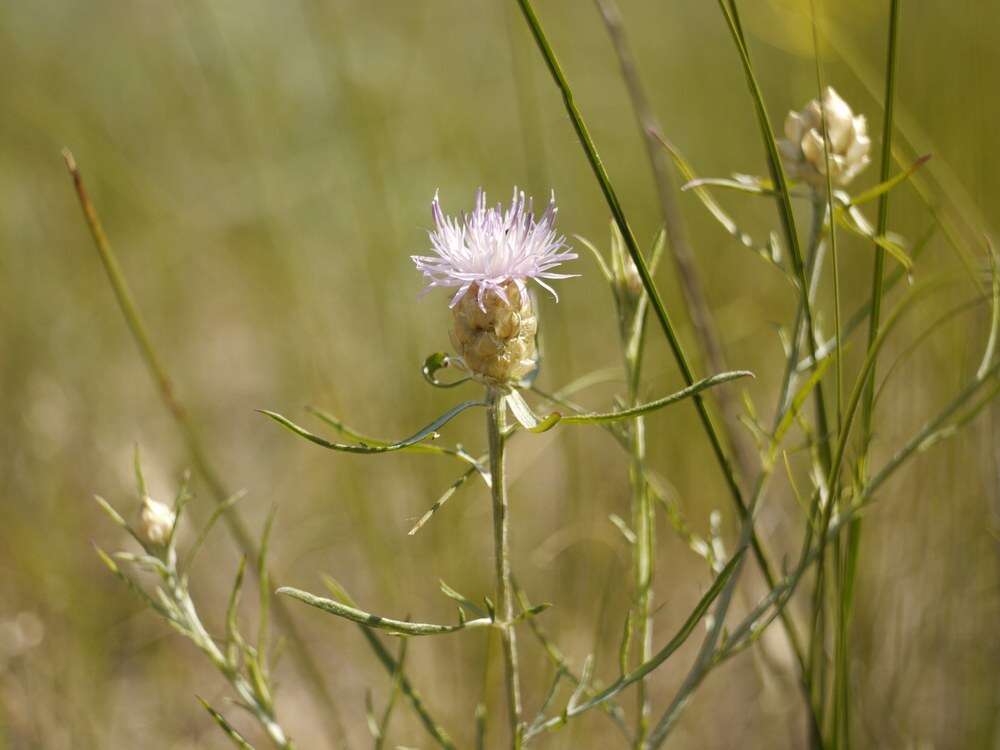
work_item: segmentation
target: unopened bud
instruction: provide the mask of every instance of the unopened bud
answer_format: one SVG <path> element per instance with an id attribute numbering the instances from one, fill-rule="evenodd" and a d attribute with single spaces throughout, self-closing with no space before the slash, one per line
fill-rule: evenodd
<path id="1" fill-rule="evenodd" d="M 147 496 L 145 496 L 140 513 L 142 535 L 150 544 L 163 545 L 168 541 L 175 522 L 175 514 L 168 506 Z"/>
<path id="2" fill-rule="evenodd" d="M 630 256 L 625 255 L 623 265 L 623 274 L 622 285 L 625 291 L 632 297 L 639 298 L 642 294 L 644 290 L 643 284 L 637 268 Z"/>

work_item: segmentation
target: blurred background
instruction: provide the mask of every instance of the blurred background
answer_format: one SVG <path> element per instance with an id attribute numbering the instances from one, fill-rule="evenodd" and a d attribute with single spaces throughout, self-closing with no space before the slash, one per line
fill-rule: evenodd
<path id="1" fill-rule="evenodd" d="M 430 200 L 437 188 L 449 213 L 467 208 L 478 185 L 504 201 L 515 184 L 538 196 L 556 192 L 561 230 L 607 246 L 609 215 L 555 90 L 513 2 L 310 0 L 274 3 L 257 0 L 35 0 L 0 5 L 0 695 L 0 748 L 223 748 L 229 744 L 194 699 L 201 694 L 259 740 L 203 657 L 108 575 L 92 548 L 126 549 L 127 541 L 90 498 L 99 492 L 131 518 L 138 508 L 129 462 L 138 442 L 154 497 L 170 499 L 191 459 L 136 352 L 87 232 L 59 151 L 72 148 L 163 360 L 228 486 L 249 491 L 238 510 L 256 536 L 272 503 L 278 506 L 271 561 L 279 582 L 319 592 L 321 572 L 333 575 L 370 611 L 432 622 L 454 618 L 454 604 L 438 592 L 439 578 L 475 599 L 493 589 L 488 492 L 471 482 L 415 537 L 405 533 L 461 471 L 445 459 L 422 455 L 355 456 L 332 453 L 300 441 L 253 411 L 270 407 L 307 423 L 302 406 L 315 403 L 374 436 L 402 437 L 471 393 L 430 389 L 419 375 L 424 356 L 448 347 L 447 295 L 416 298 L 422 283 L 408 256 L 426 251 Z M 886 487 L 870 513 L 860 560 L 852 671 L 856 741 L 861 747 L 972 748 L 1000 746 L 999 412 L 994 405 L 963 434 L 933 447 Z M 614 679 L 622 615 L 630 596 L 629 552 L 607 515 L 628 516 L 626 457 L 602 430 L 565 427 L 511 444 L 515 570 L 534 600 L 554 603 L 542 621 L 576 669 L 594 652 L 600 678 Z M 918 153 L 933 152 L 930 201 L 976 264 L 982 262 L 982 233 L 997 228 L 1000 51 L 995 2 L 924 0 L 903 5 L 898 89 L 899 121 Z M 739 62 L 715 2 L 620 0 L 626 26 L 663 130 L 703 175 L 764 174 L 766 162 Z M 594 5 L 582 0 L 539 0 L 537 6 L 637 233 L 648 246 L 661 223 L 652 178 L 609 39 Z M 690 193 L 680 202 L 730 365 L 758 373 L 744 389 L 761 414 L 770 416 L 783 362 L 776 326 L 790 320 L 795 293 L 773 269 L 725 234 Z M 803 746 L 802 710 L 778 629 L 707 679 L 669 741 L 674 748 Z M 955 318 L 907 355 L 921 329 L 975 290 L 967 276 L 950 297 L 936 297 L 905 325 L 880 370 L 906 353 L 880 400 L 873 456 L 876 467 L 976 370 L 988 326 L 987 305 Z M 491 705 L 490 747 L 503 737 L 501 670 L 495 647 L 484 672 L 485 638 L 475 632 L 411 643 L 408 672 L 461 747 L 471 746 L 476 702 Z M 556 303 L 540 296 L 545 388 L 620 362 L 611 296 L 589 257 L 581 256 Z M 738 525 L 693 410 L 687 403 L 649 418 L 650 463 L 667 479 L 692 529 L 706 536 L 715 509 L 730 547 Z M 871 122 L 876 162 L 888 3 L 855 0 L 822 7 L 824 77 Z M 743 3 L 746 29 L 774 122 L 816 95 L 808 4 L 794 0 Z M 366 746 L 365 690 L 382 706 L 390 681 L 353 625 L 288 602 L 329 684 L 353 747 Z M 707 566 L 663 523 L 658 527 L 657 644 L 677 628 L 711 580 Z M 279 716 L 302 748 L 333 747 L 325 717 L 287 652 L 277 668 Z M 209 627 L 220 631 L 239 552 L 219 525 L 192 574 L 194 592 Z M 803 521 L 787 482 L 779 476 L 761 514 L 760 532 L 776 554 L 796 555 Z M 872 246 L 845 235 L 840 246 L 846 311 L 868 295 Z M 614 746 L 615 727 L 596 710 L 538 744 L 554 748 Z M 908 184 L 893 194 L 889 226 L 912 242 L 934 227 L 933 215 Z M 737 193 L 718 196 L 746 230 L 761 238 L 777 226 L 774 203 Z M 651 332 L 644 393 L 661 396 L 681 383 L 661 337 Z M 965 274 L 965 261 L 936 229 L 914 275 Z M 543 698 L 552 671 L 527 632 L 522 638 L 529 717 Z M 695 654 L 697 636 L 651 681 L 657 714 L 667 705 Z M 697 351 L 671 265 L 666 259 L 656 277 L 689 350 Z M 401 705 L 392 724 L 391 743 L 430 747 L 411 710 Z M 468 414 L 447 427 L 446 435 L 478 451 L 484 444 L 480 419 Z M 184 535 L 189 542 L 214 505 L 199 477 Z M 747 568 L 735 606 L 743 611 L 765 591 L 758 572 Z M 590 407 L 607 407 L 619 384 L 579 396 Z M 858 181 L 859 190 L 878 182 L 873 166 Z M 803 623 L 807 596 L 791 606 Z"/>

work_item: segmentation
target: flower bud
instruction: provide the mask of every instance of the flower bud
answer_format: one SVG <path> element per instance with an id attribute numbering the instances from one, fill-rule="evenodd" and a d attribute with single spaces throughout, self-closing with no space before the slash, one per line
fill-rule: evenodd
<path id="1" fill-rule="evenodd" d="M 801 180 L 816 188 L 826 185 L 827 160 L 829 161 L 830 177 L 833 184 L 842 186 L 847 184 L 868 165 L 870 144 L 865 116 L 855 114 L 831 86 L 824 90 L 822 105 L 818 99 L 813 100 L 802 110 L 789 112 L 785 122 L 785 138 L 777 142 L 790 178 Z M 827 146 L 825 153 L 822 133 L 825 115 Z"/>
<path id="2" fill-rule="evenodd" d="M 146 496 L 143 501 L 140 513 L 142 536 L 150 543 L 156 545 L 165 545 L 169 539 L 175 520 L 175 513 L 166 505 Z"/>
<path id="3" fill-rule="evenodd" d="M 625 294 L 637 299 L 644 293 L 644 287 L 636 265 L 630 256 L 625 254 L 623 258 L 620 284 Z"/>
<path id="4" fill-rule="evenodd" d="M 452 343 L 462 358 L 468 370 L 489 384 L 514 384 L 535 368 L 537 320 L 529 297 L 515 282 L 510 281 L 500 287 L 487 289 L 480 300 L 479 285 L 473 284 L 452 309 L 454 325 L 451 335 Z"/>
<path id="5" fill-rule="evenodd" d="M 616 223 L 611 221 L 611 258 L 610 267 L 613 283 L 616 288 L 616 294 L 620 303 L 624 304 L 627 309 L 634 312 L 644 292 L 643 284 L 637 267 L 626 248 L 624 240 Z"/>

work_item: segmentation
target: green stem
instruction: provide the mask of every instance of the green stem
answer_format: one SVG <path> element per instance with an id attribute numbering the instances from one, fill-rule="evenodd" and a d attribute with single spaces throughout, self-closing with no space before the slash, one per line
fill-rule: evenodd
<path id="1" fill-rule="evenodd" d="M 806 269 L 799 243 L 787 180 L 760 86 L 756 78 L 735 0 L 718 0 L 719 4 L 739 53 L 757 117 L 764 146 L 767 152 L 769 171 L 774 185 L 779 216 L 800 289 L 806 334 L 810 352 L 815 366 L 818 348 Z M 815 402 L 819 453 L 823 474 L 828 474 L 832 461 L 829 426 L 822 385 L 818 382 L 812 394 Z M 822 739 L 818 730 L 817 721 L 812 721 L 811 726 L 812 747 L 822 746 Z M 813 681 L 812 669 L 805 679 L 808 684 Z"/>
<path id="2" fill-rule="evenodd" d="M 824 136 L 825 183 L 824 212 L 829 211 L 834 295 L 834 335 L 836 343 L 835 374 L 837 428 L 838 434 L 843 428 L 843 367 L 840 281 L 833 193 L 830 158 L 830 142 L 826 135 L 829 131 L 825 108 L 821 106 L 822 132 Z M 833 726 L 832 744 L 836 749 L 838 742 L 839 721 L 841 713 L 840 687 L 844 672 L 842 668 L 843 647 L 845 643 L 844 612 L 844 541 L 838 537 L 833 545 L 836 591 L 841 594 L 835 619 L 837 626 L 835 645 Z M 814 2 L 810 1 L 818 101 L 823 102 L 824 88 Z M 814 621 L 825 627 L 823 587 L 825 560 L 820 559 L 818 564 L 814 604 Z M 813 677 L 813 683 L 819 689 L 818 713 L 822 718 L 826 683 L 824 659 L 824 668 L 817 677 Z M 821 628 L 810 648 L 810 656 L 815 657 L 819 653 L 815 647 L 818 643 L 821 649 L 825 641 Z M 836 502 L 836 494 L 831 493 L 828 502 Z M 817 192 L 817 202 L 821 199 Z"/>
<path id="3" fill-rule="evenodd" d="M 523 730 L 521 718 L 522 713 L 516 638 L 514 626 L 514 602 L 510 556 L 509 505 L 507 493 L 505 471 L 505 440 L 503 434 L 505 428 L 506 408 L 502 391 L 491 386 L 488 390 L 487 426 L 490 460 L 495 555 L 496 599 L 496 616 L 501 632 L 504 654 L 508 709 L 512 748 L 516 750 L 521 747 Z"/>
<path id="4" fill-rule="evenodd" d="M 836 672 L 835 699 L 840 721 L 836 728 L 836 734 L 844 748 L 850 747 L 850 710 L 849 681 L 845 673 L 849 666 L 849 626 L 853 604 L 853 595 L 862 528 L 859 517 L 850 525 L 847 535 L 847 551 L 844 566 L 844 581 L 838 629 L 838 668 Z M 880 177 L 883 182 L 888 179 L 892 161 L 892 146 L 898 30 L 901 0 L 891 0 L 889 19 Z M 872 284 L 872 304 L 869 325 L 868 348 L 872 349 L 878 336 L 884 285 L 885 251 L 876 244 Z M 875 393 L 875 364 L 873 374 L 865 393 L 862 421 L 862 473 L 867 470 L 869 449 L 871 443 Z M 889 193 L 879 196 L 876 230 L 878 236 L 883 236 L 887 230 Z"/>
<path id="5" fill-rule="evenodd" d="M 818 726 L 822 728 L 825 706 L 825 681 L 823 673 L 824 658 L 825 628 L 826 623 L 824 601 L 825 569 L 826 565 L 825 556 L 821 554 L 817 563 L 817 569 L 812 601 L 810 636 L 807 655 L 807 661 L 809 673 L 808 683 L 811 687 L 811 697 Z M 827 450 L 821 454 L 822 476 L 828 472 L 830 464 L 828 426 L 823 398 L 822 383 L 817 383 L 815 388 L 817 428 L 820 434 L 821 445 L 827 445 Z M 822 235 L 822 229 L 827 208 L 827 200 L 815 190 L 812 202 L 813 224 L 813 245 L 810 252 L 816 252 Z M 813 747 L 822 747 L 822 740 L 818 732 L 813 731 L 811 740 Z M 815 340 L 815 332 L 811 330 L 805 333 Z M 817 519 L 807 519 L 807 523 L 814 524 Z M 834 502 L 832 495 L 827 502 Z"/>
<path id="6" fill-rule="evenodd" d="M 655 569 L 655 526 L 654 511 L 646 484 L 644 467 L 646 446 L 644 417 L 639 416 L 631 424 L 628 435 L 628 447 L 630 455 L 629 472 L 633 525 L 636 538 L 633 555 L 634 583 L 637 594 L 636 609 L 639 629 L 641 662 L 647 662 L 653 655 L 653 599 L 652 582 Z M 636 728 L 633 746 L 638 750 L 643 747 L 648 730 L 651 708 L 644 677 L 637 682 L 637 705 Z M 629 357 L 629 344 L 627 336 L 623 336 L 622 343 L 626 353 L 625 364 L 628 383 L 628 406 L 633 407 L 637 404 L 641 356 Z M 645 318 L 646 306 L 640 305 L 635 315 Z M 641 345 L 636 351 L 642 352 Z M 638 335 L 643 336 L 640 328 Z M 644 327 L 644 321 L 638 325 Z"/>

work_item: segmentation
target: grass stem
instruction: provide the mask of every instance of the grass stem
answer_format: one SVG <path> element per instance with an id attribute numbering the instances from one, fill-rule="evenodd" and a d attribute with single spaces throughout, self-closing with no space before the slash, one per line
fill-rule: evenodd
<path id="1" fill-rule="evenodd" d="M 834 748 L 850 748 L 850 712 L 849 679 L 850 655 L 849 626 L 853 603 L 853 595 L 863 522 L 858 518 L 850 525 L 847 535 L 844 577 L 839 614 L 836 682 L 834 696 L 836 712 L 834 717 L 840 721 L 835 727 L 835 735 L 839 741 Z M 891 0 L 889 15 L 880 173 L 881 181 L 887 180 L 892 163 L 892 139 L 894 124 L 895 83 L 898 53 L 898 31 L 901 0 Z M 878 337 L 884 288 L 885 250 L 876 244 L 871 293 L 872 303 L 869 324 L 868 346 L 871 351 Z M 875 399 L 876 360 L 873 364 L 872 377 L 865 392 L 862 419 L 862 472 L 867 466 L 871 440 Z M 877 236 L 884 236 L 887 230 L 889 191 L 879 197 L 876 224 Z"/>

